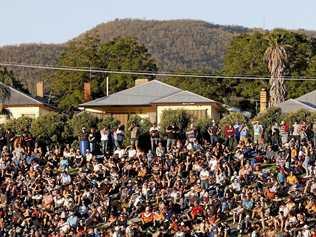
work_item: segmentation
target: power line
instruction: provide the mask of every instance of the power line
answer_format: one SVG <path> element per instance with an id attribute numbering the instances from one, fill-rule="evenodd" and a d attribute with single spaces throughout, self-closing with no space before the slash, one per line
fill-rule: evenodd
<path id="1" fill-rule="evenodd" d="M 82 72 L 99 73 L 110 74 L 133 75 L 149 76 L 172 77 L 180 77 L 197 78 L 220 79 L 229 79 L 252 80 L 270 80 L 270 77 L 247 76 L 234 76 L 214 75 L 210 75 L 204 74 L 206 75 L 191 74 L 183 73 L 159 72 L 149 72 L 133 71 L 129 71 L 109 70 L 100 68 L 80 67 L 61 66 L 41 65 L 24 64 L 10 63 L 0 63 L 0 66 L 11 67 L 29 68 L 34 69 L 57 70 L 65 71 Z M 299 78 L 295 78 L 285 77 L 284 80 L 295 81 L 316 81 L 316 78 L 305 78 L 307 77 Z"/>

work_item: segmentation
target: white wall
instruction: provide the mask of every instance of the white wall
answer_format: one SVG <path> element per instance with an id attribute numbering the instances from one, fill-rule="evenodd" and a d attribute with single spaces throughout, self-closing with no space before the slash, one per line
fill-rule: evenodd
<path id="1" fill-rule="evenodd" d="M 50 110 L 43 108 L 42 108 L 38 106 L 35 106 L 31 107 L 6 107 L 6 108 L 11 114 L 11 118 L 18 118 L 24 116 L 32 118 L 36 118 L 40 116 L 40 115 L 44 115 L 50 112 L 48 111 Z"/>

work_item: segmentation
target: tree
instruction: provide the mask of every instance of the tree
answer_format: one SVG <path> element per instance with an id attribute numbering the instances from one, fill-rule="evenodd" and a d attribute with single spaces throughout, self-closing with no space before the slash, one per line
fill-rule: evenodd
<path id="1" fill-rule="evenodd" d="M 269 37 L 268 39 L 269 43 L 269 47 L 265 50 L 265 59 L 267 62 L 268 69 L 271 74 L 271 79 L 269 80 L 270 88 L 270 99 L 269 104 L 271 108 L 285 101 L 286 95 L 286 89 L 284 81 L 284 76 L 286 68 L 288 61 L 288 55 L 285 49 L 290 46 L 283 44 L 282 39 L 283 35 L 278 35 L 278 37 Z"/>
<path id="2" fill-rule="evenodd" d="M 139 44 L 135 39 L 129 38 L 118 38 L 106 43 L 101 43 L 98 37 L 88 36 L 82 39 L 70 42 L 68 46 L 62 54 L 59 61 L 59 66 L 68 66 L 92 68 L 101 68 L 109 70 L 130 71 L 149 71 L 153 72 L 157 71 L 156 65 L 145 47 Z M 97 98 L 105 95 L 106 91 L 106 74 L 102 73 L 78 72 L 60 71 L 52 78 L 53 90 L 59 99 L 58 102 L 59 108 L 68 110 L 74 108 L 83 101 L 83 83 L 86 81 L 91 81 L 92 97 Z M 112 93 L 125 89 L 134 85 L 134 81 L 138 77 L 134 75 L 112 74 L 109 81 L 109 92 Z"/>
<path id="3" fill-rule="evenodd" d="M 68 139 L 64 137 L 64 132 L 66 125 L 67 117 L 60 114 L 53 112 L 51 112 L 47 114 L 39 117 L 37 119 L 33 120 L 31 126 L 30 131 L 33 136 L 36 137 L 37 141 L 45 144 L 48 140 L 49 141 L 55 144 L 60 143 L 67 140 Z"/>
<path id="4" fill-rule="evenodd" d="M 4 70 L 0 70 L 0 113 L 3 113 L 4 111 L 4 103 L 10 96 L 10 91 L 8 87 L 6 85 L 6 80 L 9 76 L 9 74 L 6 68 L 2 69 Z"/>
<path id="5" fill-rule="evenodd" d="M 6 68 L 0 68 L 0 82 L 4 84 L 14 88 L 24 93 L 28 94 L 29 92 L 20 81 L 16 79 L 14 73 Z"/>
<path id="6" fill-rule="evenodd" d="M 285 76 L 301 77 L 306 75 L 312 57 L 315 53 L 315 47 L 311 39 L 306 36 L 306 35 L 281 29 L 277 29 L 270 32 L 266 31 L 246 33 L 235 37 L 232 41 L 225 54 L 223 74 L 227 76 L 249 76 L 266 77 L 270 76 L 267 65 L 264 59 L 266 49 L 269 47 L 269 43 L 268 38 L 277 38 L 282 36 L 281 45 L 290 45 L 287 49 L 288 62 L 284 71 Z M 235 97 L 244 98 L 245 100 L 258 98 L 261 87 L 268 87 L 267 81 L 263 80 L 235 80 L 225 79 L 225 97 L 224 97 L 227 102 L 236 106 L 240 106 L 242 99 L 237 104 L 236 100 L 231 99 Z M 292 99 L 310 91 L 311 87 L 309 87 L 300 81 L 286 81 L 286 85 L 288 89 L 288 94 Z M 252 104 L 249 102 L 248 106 Z"/>

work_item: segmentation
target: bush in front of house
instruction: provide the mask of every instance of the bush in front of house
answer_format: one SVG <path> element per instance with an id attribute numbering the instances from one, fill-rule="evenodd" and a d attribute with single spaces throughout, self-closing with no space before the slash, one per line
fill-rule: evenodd
<path id="1" fill-rule="evenodd" d="M 303 109 L 299 110 L 299 111 L 286 114 L 284 114 L 282 118 L 283 120 L 291 125 L 295 123 L 296 122 L 305 121 L 309 123 L 315 123 L 316 121 L 316 112 L 311 112 L 307 110 Z"/>
<path id="2" fill-rule="evenodd" d="M 67 125 L 67 117 L 61 114 L 55 113 L 56 112 L 51 112 L 47 114 L 39 117 L 38 118 L 33 120 L 31 126 L 30 131 L 33 136 L 36 137 L 37 141 L 43 144 L 57 144 L 63 142 L 64 142 L 68 143 L 71 136 L 71 134 L 66 132 L 68 130 Z"/>
<path id="3" fill-rule="evenodd" d="M 111 129 L 118 127 L 121 122 L 115 118 L 108 116 L 110 117 L 106 117 L 102 119 L 101 118 L 98 124 L 98 129 L 100 130 L 104 128 L 108 128 L 107 127 Z"/>
<path id="4" fill-rule="evenodd" d="M 10 129 L 17 135 L 22 135 L 23 133 L 24 132 L 29 131 L 31 127 L 31 125 L 34 119 L 28 117 L 22 116 L 22 117 L 15 119 L 11 119 L 6 122 L 4 126 L 5 129 Z"/>
<path id="5" fill-rule="evenodd" d="M 149 130 L 151 126 L 151 122 L 147 119 L 141 117 L 137 115 L 133 115 L 131 116 L 130 116 L 127 123 L 127 127 L 125 127 L 125 144 L 126 146 L 130 145 L 130 140 L 131 132 L 129 129 L 131 126 L 133 122 L 134 122 L 139 125 L 140 129 L 140 140 L 145 140 L 147 140 L 142 138 L 149 138 Z M 147 147 L 149 145 L 147 144 L 143 145 L 144 144 L 140 144 L 142 145 Z M 142 143 L 141 141 L 139 142 Z"/>
<path id="6" fill-rule="evenodd" d="M 238 112 L 232 112 L 224 117 L 220 120 L 219 124 L 222 130 L 228 125 L 232 125 L 232 126 L 237 122 L 239 122 L 239 124 L 245 124 L 247 123 L 247 119 L 246 118 L 242 113 Z"/>
<path id="7" fill-rule="evenodd" d="M 82 127 L 87 127 L 85 128 L 89 129 L 93 127 L 97 128 L 97 127 L 99 120 L 98 118 L 94 116 L 87 112 L 81 112 L 81 113 L 73 115 L 73 117 L 67 121 L 68 125 L 72 131 L 72 133 L 75 139 L 76 139 L 81 135 Z"/>
<path id="8" fill-rule="evenodd" d="M 161 117 L 160 124 L 159 124 L 163 132 L 165 132 L 167 127 L 173 123 L 174 123 L 181 129 L 185 130 L 189 124 L 193 119 L 193 116 L 186 111 L 184 110 L 164 110 L 162 113 Z"/>
<path id="9" fill-rule="evenodd" d="M 200 137 L 203 138 L 208 138 L 208 134 L 207 130 L 210 125 L 212 125 L 212 123 L 213 119 L 207 117 L 205 118 L 201 118 L 199 119 L 194 123 Z"/>
<path id="10" fill-rule="evenodd" d="M 275 122 L 280 123 L 283 117 L 282 113 L 280 108 L 276 108 L 275 107 L 267 109 L 265 112 L 259 114 L 253 118 L 253 121 L 257 121 L 265 128 L 271 127 Z"/>

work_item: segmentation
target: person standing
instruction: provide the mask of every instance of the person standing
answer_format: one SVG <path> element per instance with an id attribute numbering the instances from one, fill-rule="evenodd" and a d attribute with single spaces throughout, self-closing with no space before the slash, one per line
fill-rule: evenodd
<path id="1" fill-rule="evenodd" d="M 88 138 L 90 145 L 90 151 L 93 155 L 95 153 L 98 141 L 98 138 L 96 128 L 91 128 L 90 133 Z"/>
<path id="2" fill-rule="evenodd" d="M 157 147 L 160 140 L 160 127 L 155 123 L 153 123 L 152 126 L 149 131 L 150 135 L 151 147 L 151 151 L 153 151 L 154 152 L 156 148 Z"/>
<path id="3" fill-rule="evenodd" d="M 280 128 L 280 132 L 281 140 L 282 144 L 284 144 L 288 142 L 288 138 L 289 128 L 288 124 L 283 121 L 281 121 L 280 126 L 281 124 Z"/>
<path id="4" fill-rule="evenodd" d="M 89 135 L 86 128 L 84 127 L 82 127 L 80 138 L 80 151 L 81 155 L 85 155 L 87 150 L 89 150 Z"/>
<path id="5" fill-rule="evenodd" d="M 295 121 L 293 125 L 293 132 L 292 134 L 296 141 L 299 141 L 300 139 L 300 124 L 299 124 Z"/>
<path id="6" fill-rule="evenodd" d="M 234 127 L 235 135 L 235 139 L 237 144 L 239 144 L 240 138 L 240 134 L 241 126 L 238 121 L 237 121 L 233 127 Z"/>
<path id="7" fill-rule="evenodd" d="M 226 146 L 228 146 L 230 149 L 233 145 L 233 141 L 235 133 L 234 129 L 230 123 L 229 125 L 225 127 L 224 134 L 225 136 Z"/>
<path id="8" fill-rule="evenodd" d="M 139 141 L 140 129 L 139 125 L 135 122 L 133 121 L 130 127 L 129 126 L 129 131 L 131 131 L 131 146 L 135 146 L 136 148 L 137 149 L 138 149 Z"/>
<path id="9" fill-rule="evenodd" d="M 196 131 L 196 130 L 193 123 L 192 124 L 191 122 L 190 127 L 186 132 L 186 137 L 188 141 L 192 143 L 196 140 L 196 134 L 197 136 Z"/>
<path id="10" fill-rule="evenodd" d="M 2 152 L 2 148 L 6 145 L 6 140 L 4 131 L 0 128 L 0 154 Z"/>
<path id="11" fill-rule="evenodd" d="M 104 128 L 100 130 L 101 142 L 101 150 L 102 154 L 106 155 L 105 154 L 107 153 L 109 140 L 110 135 L 110 131 L 109 127 L 104 127 Z"/>
<path id="12" fill-rule="evenodd" d="M 240 134 L 240 141 L 243 141 L 241 142 L 247 143 L 248 131 L 248 127 L 246 125 L 242 125 L 241 127 Z"/>
<path id="13" fill-rule="evenodd" d="M 260 125 L 258 121 L 255 121 L 254 125 L 253 125 L 254 141 L 255 144 L 259 144 L 259 142 L 263 132 L 263 128 L 261 124 Z"/>
<path id="14" fill-rule="evenodd" d="M 209 135 L 210 143 L 211 145 L 215 145 L 218 141 L 219 128 L 218 127 L 216 123 L 215 124 L 215 120 L 213 120 L 211 125 L 209 126 L 207 130 Z"/>
<path id="15" fill-rule="evenodd" d="M 7 129 L 5 136 L 7 146 L 9 150 L 9 152 L 10 154 L 13 150 L 13 144 L 15 139 L 15 135 L 11 129 L 9 129 L 11 128 Z"/>
<path id="16" fill-rule="evenodd" d="M 177 137 L 178 137 L 179 129 L 179 127 L 174 123 L 172 123 L 172 124 L 168 126 L 166 130 L 167 134 L 167 151 L 169 151 L 172 146 L 175 145 Z"/>
<path id="17" fill-rule="evenodd" d="M 120 124 L 116 130 L 115 129 L 113 133 L 114 137 L 114 142 L 115 148 L 121 148 L 124 142 L 125 134 L 125 126 L 122 124 Z"/>

